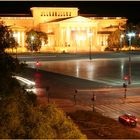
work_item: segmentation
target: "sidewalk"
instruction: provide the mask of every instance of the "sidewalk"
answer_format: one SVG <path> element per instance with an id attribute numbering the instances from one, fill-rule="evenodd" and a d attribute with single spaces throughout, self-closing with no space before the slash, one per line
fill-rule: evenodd
<path id="1" fill-rule="evenodd" d="M 126 97 L 125 102 L 128 103 L 140 103 L 140 96 L 128 96 L 130 97 Z"/>
<path id="2" fill-rule="evenodd" d="M 92 111 L 92 108 L 88 106 L 77 104 L 76 105 L 73 101 L 66 99 L 50 99 L 48 104 L 48 98 L 46 97 L 38 97 L 38 102 L 40 105 L 47 106 L 49 103 L 54 104 L 59 108 L 63 110 L 65 112 L 74 112 L 78 110 L 81 110 Z"/>
<path id="3" fill-rule="evenodd" d="M 49 93 L 51 97 L 50 99 L 50 103 L 54 103 L 59 107 L 68 112 L 71 111 L 80 110 L 78 109 L 87 110 L 92 110 L 92 104 L 91 99 L 94 93 L 90 92 L 85 92 L 79 93 L 78 91 L 77 97 L 76 97 L 79 102 L 75 105 L 74 98 L 75 93 L 75 89 L 81 89 L 83 90 L 92 89 L 98 93 L 95 92 L 97 98 L 96 99 L 95 104 L 99 104 L 97 105 L 104 104 L 121 104 L 123 103 L 124 89 L 122 86 L 120 87 L 100 88 L 102 87 L 95 88 L 99 83 L 93 82 L 95 81 L 90 81 L 69 76 L 62 75 L 44 71 L 35 72 L 37 71 L 28 67 L 26 72 L 25 70 L 23 76 L 26 78 L 26 76 L 31 80 L 36 81 L 39 87 L 39 88 L 43 88 L 41 92 L 46 92 L 44 86 L 45 87 L 49 86 L 50 88 Z M 133 102 L 140 102 L 140 87 L 128 87 L 127 90 L 127 95 L 126 102 L 130 103 Z M 47 104 L 48 100 L 46 96 L 47 92 L 44 97 L 38 97 L 38 99 L 41 104 Z"/>

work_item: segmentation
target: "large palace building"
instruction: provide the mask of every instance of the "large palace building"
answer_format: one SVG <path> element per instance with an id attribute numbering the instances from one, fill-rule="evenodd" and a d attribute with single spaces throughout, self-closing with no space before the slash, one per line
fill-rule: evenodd
<path id="1" fill-rule="evenodd" d="M 83 15 L 78 14 L 78 8 L 55 7 L 34 7 L 30 8 L 31 12 L 32 12 L 32 16 L 28 16 L 23 14 L 17 15 L 1 15 L 0 19 L 5 22 L 5 24 L 10 26 L 13 30 L 14 36 L 17 41 L 19 45 L 18 49 L 16 50 L 19 52 L 24 52 L 28 51 L 26 48 L 26 42 L 25 44 L 26 36 L 26 32 L 27 32 L 32 29 L 39 31 L 45 32 L 48 36 L 48 40 L 46 45 L 43 41 L 42 46 L 40 50 L 42 52 L 71 52 L 69 53 L 86 52 L 93 51 L 104 51 L 108 44 L 107 42 L 108 36 L 110 33 L 120 28 L 123 30 L 122 26 L 126 24 L 127 19 L 126 18 L 118 17 L 97 17 L 94 15 Z"/>

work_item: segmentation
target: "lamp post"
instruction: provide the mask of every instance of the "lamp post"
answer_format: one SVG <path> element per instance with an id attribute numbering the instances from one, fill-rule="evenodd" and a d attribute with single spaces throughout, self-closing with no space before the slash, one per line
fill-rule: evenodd
<path id="1" fill-rule="evenodd" d="M 129 42 L 129 50 L 130 50 L 132 43 L 131 41 L 132 37 L 135 37 L 135 33 L 133 32 L 131 32 L 127 34 Z"/>
<path id="2" fill-rule="evenodd" d="M 31 51 L 33 52 L 33 46 L 34 36 L 31 36 L 31 48 L 32 50 Z"/>
<path id="3" fill-rule="evenodd" d="M 17 47 L 16 44 L 17 46 L 16 40 L 17 42 L 17 34 L 15 33 L 13 33 L 13 37 L 15 38 L 15 42 L 16 54 L 16 60 L 17 58 Z"/>
<path id="4" fill-rule="evenodd" d="M 129 59 L 128 72 L 129 77 L 128 82 L 128 84 L 131 84 L 131 57 L 130 52 L 129 53 Z M 132 41 L 131 43 L 132 36 L 133 37 L 135 37 L 135 33 L 133 32 L 131 32 L 127 34 L 129 43 L 129 51 L 131 50 Z"/>
<path id="5" fill-rule="evenodd" d="M 92 44 L 92 39 L 91 41 L 93 33 L 91 32 L 88 33 L 89 39 L 89 59 L 92 60 L 92 57 L 91 52 L 92 50 L 91 51 Z"/>

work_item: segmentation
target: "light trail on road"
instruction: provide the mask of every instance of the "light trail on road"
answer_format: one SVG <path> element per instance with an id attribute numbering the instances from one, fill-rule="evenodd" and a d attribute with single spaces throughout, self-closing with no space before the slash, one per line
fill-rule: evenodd
<path id="1" fill-rule="evenodd" d="M 18 80 L 19 80 L 24 83 L 30 86 L 34 86 L 35 84 L 36 83 L 32 81 L 22 77 L 18 76 L 11 76 L 17 79 Z"/>

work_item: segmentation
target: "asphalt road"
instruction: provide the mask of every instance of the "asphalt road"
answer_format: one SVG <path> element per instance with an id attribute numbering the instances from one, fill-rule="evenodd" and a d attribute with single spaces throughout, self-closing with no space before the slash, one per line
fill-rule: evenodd
<path id="1" fill-rule="evenodd" d="M 55 61 L 42 61 L 40 66 L 38 68 L 39 70 L 37 74 L 35 70 L 29 69 L 22 75 L 24 76 L 28 79 L 32 79 L 35 81 L 40 81 L 40 83 L 38 82 L 39 89 L 41 87 L 51 86 L 53 90 L 51 94 L 51 96 L 63 98 L 69 98 L 73 99 L 74 90 L 77 89 L 86 89 L 91 90 L 98 88 L 119 87 L 121 90 L 115 94 L 108 94 L 104 91 L 99 92 L 103 94 L 98 95 L 100 99 L 112 99 L 116 97 L 123 97 L 124 95 L 124 90 L 122 87 L 123 81 L 124 83 L 123 77 L 125 70 L 126 72 L 125 66 L 127 69 L 127 64 L 128 60 L 125 53 L 105 53 L 101 54 L 96 54 L 96 59 L 98 55 L 102 55 L 111 58 L 102 59 L 98 59 L 92 60 L 90 61 L 86 59 L 74 60 L 58 61 L 55 57 Z M 139 73 L 140 69 L 139 65 L 140 61 L 138 55 L 134 57 L 134 55 L 132 55 L 133 58 L 133 62 L 132 77 L 136 77 L 136 80 L 131 83 L 135 86 L 139 86 L 140 75 Z M 87 92 L 86 90 L 86 92 L 82 92 L 78 95 L 81 102 L 89 102 L 92 97 L 92 91 Z M 35 68 L 35 58 L 34 61 L 29 61 L 31 60 L 27 58 L 32 58 L 33 60 L 32 55 L 30 56 L 23 56 L 21 57 L 26 57 L 26 61 L 29 65 L 30 67 Z M 60 58 L 65 56 L 66 57 L 68 55 L 66 54 L 59 55 Z M 40 55 L 35 57 L 40 57 L 40 59 L 45 56 L 41 54 Z M 110 56 L 117 56 L 121 58 L 113 58 Z M 132 95 L 132 93 L 128 92 L 127 95 L 128 96 Z M 129 88 L 133 86 L 132 85 L 127 87 Z M 139 94 L 137 93 L 133 93 L 135 95 Z M 71 54 L 68 56 L 70 56 L 75 54 Z M 32 71 L 32 74 L 29 73 Z M 52 59 L 52 55 L 50 55 L 51 57 Z"/>

